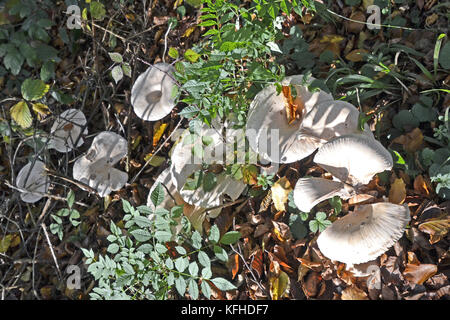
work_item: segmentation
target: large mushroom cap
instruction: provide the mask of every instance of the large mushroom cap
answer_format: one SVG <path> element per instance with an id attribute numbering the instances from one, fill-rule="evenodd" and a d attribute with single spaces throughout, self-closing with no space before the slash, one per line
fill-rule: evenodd
<path id="1" fill-rule="evenodd" d="M 302 123 L 301 119 L 289 124 L 286 113 L 286 99 L 282 93 L 278 94 L 275 85 L 270 85 L 257 94 L 251 104 L 249 109 L 246 127 L 246 134 L 251 148 L 264 158 L 276 163 L 291 163 L 297 161 L 306 157 L 315 151 L 322 143 L 320 138 L 309 136 L 297 135 Z M 299 75 L 285 78 L 281 84 L 286 85 L 292 84 L 296 88 L 297 94 L 296 100 L 300 100 L 299 105 L 304 104 L 303 116 L 319 102 L 332 101 L 332 96 L 323 91 L 315 92 L 310 92 L 307 87 L 303 85 L 303 76 Z"/>
<path id="2" fill-rule="evenodd" d="M 327 141 L 336 137 L 344 135 L 356 133 L 358 132 L 359 112 L 357 108 L 348 102 L 342 101 L 322 101 L 324 102 L 317 103 L 304 118 L 302 124 L 302 129 L 305 133 L 322 139 Z M 373 135 L 368 125 L 366 123 L 363 133 L 373 138 Z"/>
<path id="3" fill-rule="evenodd" d="M 342 262 L 348 264 L 358 264 L 370 261 L 376 258 L 389 249 L 394 243 L 400 239 L 410 219 L 410 215 L 408 207 L 389 203 L 374 203 L 376 204 L 362 205 L 356 208 L 356 210 L 339 219 L 321 233 L 317 239 L 317 243 L 321 252 L 330 259 Z"/>
<path id="4" fill-rule="evenodd" d="M 132 88 L 131 95 L 131 103 L 137 116 L 142 119 L 148 121 L 157 121 L 168 115 L 175 106 L 175 102 L 172 96 L 173 87 L 176 85 L 171 76 L 174 70 L 172 65 L 164 63 L 158 63 L 153 66 L 149 67 L 145 72 L 138 77 Z"/>
<path id="5" fill-rule="evenodd" d="M 69 109 L 60 114 L 60 115 L 56 120 L 53 125 L 51 129 L 52 136 L 49 142 L 49 147 L 63 153 L 71 151 L 77 142 L 76 147 L 80 147 L 84 142 L 83 138 L 81 136 L 82 134 L 86 135 L 88 131 L 87 127 L 82 131 L 87 122 L 84 114 L 80 110 L 74 109 Z"/>
<path id="6" fill-rule="evenodd" d="M 77 160 L 74 164 L 73 171 L 73 178 L 82 182 L 97 190 L 100 196 L 105 196 L 114 191 L 120 190 L 126 183 L 128 179 L 128 174 L 112 167 L 120 160 L 126 156 L 128 151 L 127 142 L 123 137 L 113 132 L 105 131 L 97 135 L 94 139 L 91 146 L 86 155 Z"/>
<path id="7" fill-rule="evenodd" d="M 353 192 L 350 187 L 341 182 L 319 178 L 301 178 L 296 183 L 294 191 L 294 201 L 298 209 L 304 212 L 308 212 L 317 204 L 327 199 L 338 196 L 344 199 L 347 199 L 352 196 Z"/>
<path id="8" fill-rule="evenodd" d="M 314 161 L 333 175 L 340 180 L 355 185 L 369 183 L 372 178 L 375 174 L 392 168 L 393 164 L 393 160 L 391 155 L 382 145 L 382 144 L 374 139 L 362 134 L 354 134 L 339 137 L 323 145 L 314 157 Z"/>
<path id="9" fill-rule="evenodd" d="M 17 176 L 16 183 L 17 187 L 24 190 L 29 192 L 21 192 L 20 196 L 23 201 L 29 203 L 34 203 L 40 200 L 43 196 L 48 190 L 49 186 L 49 181 L 48 177 L 45 172 L 45 165 L 42 161 L 36 160 L 27 164 L 22 168 Z"/>

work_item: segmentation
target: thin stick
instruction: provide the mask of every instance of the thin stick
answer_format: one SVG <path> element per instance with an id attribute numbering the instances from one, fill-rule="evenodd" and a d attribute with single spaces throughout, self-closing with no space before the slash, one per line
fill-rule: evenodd
<path id="1" fill-rule="evenodd" d="M 55 264 L 58 272 L 58 275 L 61 282 L 62 280 L 62 275 L 57 261 L 56 257 L 54 253 L 53 247 L 51 243 L 47 232 L 46 227 L 44 223 L 42 223 L 41 226 L 43 230 L 49 247 Z"/>

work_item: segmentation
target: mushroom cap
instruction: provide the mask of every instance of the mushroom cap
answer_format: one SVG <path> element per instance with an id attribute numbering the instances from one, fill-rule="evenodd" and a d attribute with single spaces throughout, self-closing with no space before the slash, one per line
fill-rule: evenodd
<path id="1" fill-rule="evenodd" d="M 185 190 L 184 186 L 188 178 L 195 172 L 202 170 L 203 166 L 202 163 L 211 164 L 224 164 L 224 157 L 227 147 L 225 142 L 218 130 L 203 126 L 199 135 L 191 143 L 186 143 L 185 140 L 189 133 L 188 129 L 182 134 L 179 141 L 173 148 L 171 157 L 172 163 L 170 169 L 173 183 L 184 200 L 188 203 L 199 207 L 208 208 L 220 205 L 223 201 L 223 194 L 226 193 L 235 201 L 245 189 L 245 185 L 242 181 L 238 181 L 227 175 L 221 174 L 216 175 L 217 183 L 210 191 L 204 191 L 203 187 L 201 186 L 195 190 Z M 202 159 L 193 154 L 192 149 L 194 145 L 202 144 L 202 137 L 209 136 L 213 141 L 207 146 L 203 145 L 204 157 Z"/>
<path id="2" fill-rule="evenodd" d="M 350 103 L 343 101 L 325 101 L 317 103 L 303 119 L 301 130 L 305 133 L 324 140 L 327 141 L 336 137 L 349 134 L 358 133 L 359 113 L 358 109 Z M 373 139 L 373 135 L 368 125 L 366 123 L 363 133 Z"/>
<path id="3" fill-rule="evenodd" d="M 309 212 L 314 206 L 323 201 L 331 198 L 335 196 L 338 196 L 344 199 L 350 198 L 354 192 L 351 187 L 339 181 L 335 181 L 321 178 L 313 178 L 302 178 L 297 181 L 294 190 L 294 201 L 298 209 L 304 212 Z"/>
<path id="4" fill-rule="evenodd" d="M 59 152 L 65 153 L 71 151 L 74 147 L 75 142 L 78 140 L 77 147 L 80 147 L 84 142 L 83 138 L 80 138 L 82 134 L 86 135 L 88 132 L 87 126 L 82 133 L 82 129 L 87 123 L 84 113 L 79 110 L 75 109 L 69 109 L 60 114 L 52 126 L 51 131 L 52 135 L 49 142 L 49 148 L 52 148 Z"/>
<path id="5" fill-rule="evenodd" d="M 348 264 L 359 264 L 373 260 L 389 249 L 394 243 L 400 239 L 410 219 L 409 207 L 405 206 L 388 203 L 374 203 L 376 204 L 363 205 L 356 207 L 356 210 L 337 220 L 320 234 L 317 240 L 318 247 L 323 254 L 330 259 Z"/>
<path id="6" fill-rule="evenodd" d="M 183 214 L 188 218 L 192 225 L 197 231 L 202 232 L 203 228 L 202 225 L 204 220 L 206 216 L 206 209 L 186 203 L 181 196 L 173 183 L 170 168 L 168 168 L 162 171 L 152 186 L 148 195 L 147 202 L 147 206 L 155 210 L 155 208 L 151 199 L 151 193 L 155 190 L 156 186 L 160 183 L 165 187 L 165 196 L 163 201 L 159 206 L 168 210 L 169 210 L 176 205 L 183 205 Z M 222 210 L 220 208 L 209 211 L 209 215 L 213 218 L 218 216 Z M 172 197 L 166 192 L 169 191 Z"/>
<path id="7" fill-rule="evenodd" d="M 307 157 L 311 154 L 323 143 L 319 138 L 297 134 L 301 126 L 302 122 L 297 120 L 288 125 L 286 114 L 286 100 L 283 94 L 277 94 L 276 86 L 270 85 L 257 94 L 251 104 L 249 109 L 246 127 L 246 135 L 248 139 L 250 147 L 264 158 L 276 163 L 291 163 Z M 299 75 L 285 78 L 282 82 L 283 85 L 293 84 L 297 92 L 297 100 L 300 96 L 305 107 L 304 114 L 313 109 L 316 103 L 328 101 L 332 101 L 332 96 L 323 91 L 315 92 L 310 92 L 307 87 L 303 85 L 303 75 Z"/>
<path id="8" fill-rule="evenodd" d="M 142 119 L 148 121 L 156 121 L 161 119 L 168 115 L 175 106 L 175 102 L 172 96 L 172 89 L 176 84 L 170 75 L 174 72 L 174 68 L 172 65 L 164 63 L 158 63 L 152 66 L 151 66 L 142 74 L 138 77 L 131 90 L 131 103 L 137 116 Z"/>
<path id="9" fill-rule="evenodd" d="M 100 196 L 105 196 L 114 191 L 120 190 L 126 183 L 128 179 L 128 174 L 112 167 L 118 162 L 118 161 L 127 155 L 128 149 L 127 142 L 124 138 L 117 134 L 109 131 L 104 131 L 97 135 L 94 139 L 86 155 L 80 158 L 74 163 L 73 170 L 73 178 L 84 183 L 97 190 Z"/>
<path id="10" fill-rule="evenodd" d="M 362 134 L 353 134 L 336 138 L 323 145 L 314 157 L 314 161 L 341 181 L 346 182 L 352 185 L 367 184 L 375 174 L 392 168 L 393 164 L 393 160 L 391 154 L 383 147 L 381 143 L 374 139 Z"/>
<path id="11" fill-rule="evenodd" d="M 27 163 L 19 172 L 16 179 L 16 186 L 21 189 L 28 191 L 29 192 L 21 192 L 20 196 L 23 201 L 29 203 L 34 203 L 40 200 L 43 196 L 48 190 L 49 186 L 49 181 L 48 177 L 45 172 L 45 165 L 42 161 L 36 160 L 34 163 L 32 162 Z"/>

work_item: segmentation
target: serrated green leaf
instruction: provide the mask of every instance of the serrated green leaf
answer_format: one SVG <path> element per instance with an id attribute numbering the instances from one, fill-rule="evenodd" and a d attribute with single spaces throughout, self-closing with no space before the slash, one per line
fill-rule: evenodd
<path id="1" fill-rule="evenodd" d="M 196 262 L 195 261 L 189 264 L 189 272 L 192 276 L 197 277 L 199 269 L 199 268 Z"/>
<path id="2" fill-rule="evenodd" d="M 30 101 L 34 101 L 40 99 L 47 93 L 49 89 L 49 85 L 45 84 L 42 80 L 38 79 L 33 80 L 33 79 L 28 78 L 22 83 L 21 90 L 22 95 L 24 99 Z"/>
<path id="3" fill-rule="evenodd" d="M 139 227 L 144 228 L 149 227 L 153 224 L 152 223 L 149 218 L 140 216 L 135 216 L 133 220 Z"/>
<path id="4" fill-rule="evenodd" d="M 191 299 L 195 300 L 198 299 L 199 293 L 199 289 L 196 281 L 195 280 L 191 278 L 189 281 L 189 293 L 191 297 Z"/>
<path id="5" fill-rule="evenodd" d="M 207 268 L 210 268 L 211 264 L 210 258 L 208 256 L 205 252 L 201 251 L 199 251 L 198 256 L 198 260 L 201 265 Z"/>
<path id="6" fill-rule="evenodd" d="M 178 277 L 175 281 L 175 286 L 178 292 L 181 296 L 185 296 L 184 295 L 186 291 L 186 282 L 184 278 L 180 277 Z"/>
<path id="7" fill-rule="evenodd" d="M 119 245 L 118 245 L 114 243 L 113 243 L 109 245 L 107 249 L 108 252 L 112 254 L 114 254 L 118 252 L 119 250 Z"/>
<path id="8" fill-rule="evenodd" d="M 151 235 L 148 231 L 141 229 L 137 229 L 130 232 L 134 237 L 135 237 L 137 241 L 141 242 L 145 242 L 151 239 Z"/>
<path id="9" fill-rule="evenodd" d="M 172 47 L 170 48 L 169 49 L 168 55 L 172 58 L 175 59 L 177 59 L 179 56 L 178 50 Z"/>
<path id="10" fill-rule="evenodd" d="M 191 49 L 188 49 L 184 54 L 185 59 L 192 63 L 194 63 L 200 58 L 200 54 L 197 53 Z"/>
<path id="11" fill-rule="evenodd" d="M 161 183 L 158 183 L 158 184 L 152 192 L 151 195 L 151 200 L 154 206 L 156 207 L 162 203 L 165 195 L 164 188 Z"/>

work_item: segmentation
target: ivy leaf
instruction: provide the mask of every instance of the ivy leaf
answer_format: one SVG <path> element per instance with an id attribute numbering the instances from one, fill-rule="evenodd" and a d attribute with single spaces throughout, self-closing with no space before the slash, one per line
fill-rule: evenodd
<path id="1" fill-rule="evenodd" d="M 10 112 L 12 119 L 24 129 L 28 128 L 32 125 L 32 120 L 31 113 L 27 104 L 24 100 L 22 100 L 13 106 L 10 110 Z"/>
<path id="2" fill-rule="evenodd" d="M 47 93 L 49 89 L 49 85 L 45 84 L 42 80 L 38 79 L 33 80 L 33 79 L 28 78 L 22 83 L 21 90 L 22 95 L 24 99 L 30 101 L 34 101 L 40 99 Z"/>

